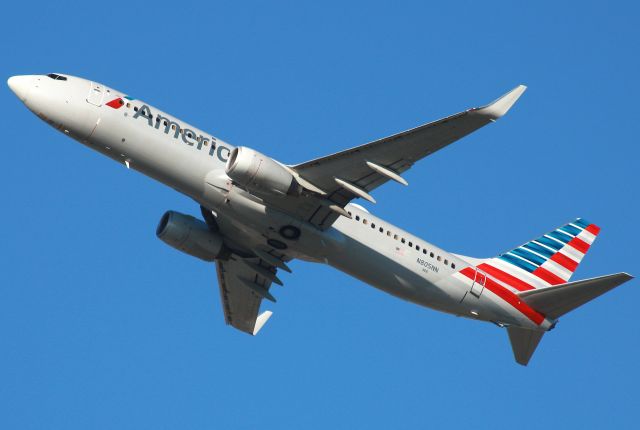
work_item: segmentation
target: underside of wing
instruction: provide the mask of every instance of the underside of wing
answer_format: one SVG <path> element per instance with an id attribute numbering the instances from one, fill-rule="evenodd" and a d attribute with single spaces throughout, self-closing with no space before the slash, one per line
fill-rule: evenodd
<path id="1" fill-rule="evenodd" d="M 226 323 L 244 332 L 255 336 L 272 314 L 269 310 L 259 314 L 261 302 L 265 299 L 275 302 L 275 297 L 269 292 L 272 282 L 281 283 L 276 274 L 276 269 L 266 261 L 258 257 L 246 259 L 234 255 L 229 260 L 221 261 L 216 261 L 216 265 L 220 295 Z"/>

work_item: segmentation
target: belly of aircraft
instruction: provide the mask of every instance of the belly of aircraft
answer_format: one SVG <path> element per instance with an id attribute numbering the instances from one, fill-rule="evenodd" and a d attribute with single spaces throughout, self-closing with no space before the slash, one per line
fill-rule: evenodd
<path id="1" fill-rule="evenodd" d="M 456 313 L 455 307 L 451 306 L 452 302 L 446 292 L 406 266 L 355 240 L 347 238 L 345 242 L 334 248 L 327 254 L 326 263 L 374 287 L 407 301 L 438 310 L 451 313 Z"/>

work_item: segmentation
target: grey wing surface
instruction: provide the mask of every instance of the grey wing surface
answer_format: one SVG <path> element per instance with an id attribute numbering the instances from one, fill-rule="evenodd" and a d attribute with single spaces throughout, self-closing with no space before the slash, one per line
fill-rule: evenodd
<path id="1" fill-rule="evenodd" d="M 225 322 L 241 331 L 255 336 L 272 314 L 269 310 L 259 315 L 260 305 L 264 298 L 275 301 L 269 290 L 273 281 L 280 283 L 279 279 L 275 276 L 275 268 L 267 264 L 262 260 L 256 263 L 244 261 L 238 257 L 223 261 L 216 261 L 216 265 L 221 301 L 224 313 Z"/>
<path id="2" fill-rule="evenodd" d="M 334 205 L 342 208 L 353 199 L 359 197 L 374 201 L 369 192 L 390 180 L 407 183 L 398 175 L 407 170 L 417 161 L 429 155 L 503 116 L 512 106 L 525 90 L 526 86 L 520 85 L 490 104 L 479 108 L 473 108 L 409 130 L 353 148 L 290 167 L 296 173 L 303 184 L 307 182 L 323 192 L 322 195 L 302 196 L 297 198 L 277 199 L 273 203 L 277 206 L 323 229 L 329 228 L 340 214 L 329 206 Z"/>

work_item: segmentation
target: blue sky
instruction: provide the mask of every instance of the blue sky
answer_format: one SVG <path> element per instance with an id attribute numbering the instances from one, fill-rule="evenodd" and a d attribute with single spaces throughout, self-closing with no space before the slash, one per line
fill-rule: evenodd
<path id="1" fill-rule="evenodd" d="M 294 261 L 292 274 L 283 274 L 272 319 L 258 337 L 251 338 L 224 325 L 213 266 L 181 254 L 154 238 L 155 224 L 167 208 L 197 215 L 198 207 L 189 199 L 91 151 L 49 128 L 26 110 L 6 87 L 0 91 L 4 144 L 0 292 L 0 428 L 42 429 L 371 428 L 446 426 L 453 428 L 635 428 L 640 399 L 638 281 L 632 281 L 565 317 L 543 340 L 528 369 L 515 365 L 505 332 L 491 325 L 456 318 L 402 302 L 328 267 Z M 638 6 L 633 2 L 317 2 L 182 2 L 107 3 L 9 2 L 5 6 L 0 61 L 4 75 L 59 72 L 82 76 L 120 89 L 232 143 L 255 148 L 287 163 L 296 163 L 363 143 L 492 100 L 522 82 L 530 88 L 507 117 L 425 160 L 405 175 L 410 187 L 389 184 L 375 192 L 378 204 L 369 208 L 381 217 L 453 252 L 483 257 L 497 254 L 581 215 L 602 226 L 602 233 L 576 273 L 575 280 L 620 271 L 640 274 L 636 255 L 638 204 Z"/>

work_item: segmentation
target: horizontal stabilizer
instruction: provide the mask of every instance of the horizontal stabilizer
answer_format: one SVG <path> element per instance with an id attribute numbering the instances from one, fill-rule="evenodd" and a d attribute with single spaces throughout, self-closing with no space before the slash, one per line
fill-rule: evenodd
<path id="1" fill-rule="evenodd" d="M 513 352 L 516 362 L 524 366 L 526 366 L 530 360 L 545 332 L 526 329 L 515 326 L 509 326 L 507 329 Z"/>
<path id="2" fill-rule="evenodd" d="M 519 292 L 518 296 L 534 309 L 544 314 L 551 319 L 555 319 L 565 314 L 633 278 L 634 277 L 626 273 L 618 273 L 590 279 L 578 281 L 542 288 L 527 291 Z"/>

